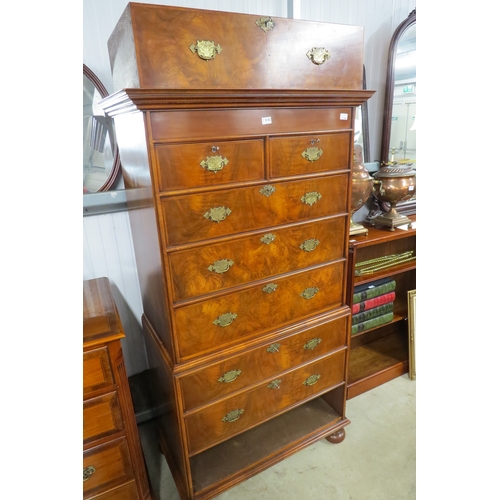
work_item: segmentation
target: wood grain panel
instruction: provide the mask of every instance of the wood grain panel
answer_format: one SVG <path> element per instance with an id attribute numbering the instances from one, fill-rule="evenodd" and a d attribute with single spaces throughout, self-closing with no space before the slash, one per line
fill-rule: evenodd
<path id="1" fill-rule="evenodd" d="M 110 386 L 114 384 L 114 379 L 111 369 L 109 356 L 107 348 L 105 347 L 83 353 L 83 395 L 87 394 L 90 392 Z"/>
<path id="2" fill-rule="evenodd" d="M 83 408 L 83 440 L 84 444 L 92 440 L 104 437 L 120 431 L 124 430 L 124 425 L 119 402 L 117 392 L 113 392 L 102 396 L 84 401 Z"/>

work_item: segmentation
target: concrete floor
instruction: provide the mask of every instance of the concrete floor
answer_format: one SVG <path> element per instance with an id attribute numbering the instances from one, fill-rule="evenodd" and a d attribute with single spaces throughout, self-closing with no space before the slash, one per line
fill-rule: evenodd
<path id="1" fill-rule="evenodd" d="M 323 439 L 259 474 L 217 496 L 214 500 L 394 500 L 414 500 L 416 496 L 416 383 L 404 375 L 355 398 L 348 400 L 346 415 L 351 422 L 346 428 L 346 439 L 340 444 L 331 444 Z M 166 462 L 159 452 L 154 426 L 149 422 L 138 425 L 154 496 L 154 500 L 180 500 L 179 496 Z"/>

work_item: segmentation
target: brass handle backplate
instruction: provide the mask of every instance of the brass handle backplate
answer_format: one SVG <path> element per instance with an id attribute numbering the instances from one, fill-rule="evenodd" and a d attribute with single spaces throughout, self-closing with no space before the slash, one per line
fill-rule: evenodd
<path id="1" fill-rule="evenodd" d="M 275 26 L 275 24 L 271 17 L 262 17 L 256 21 L 256 25 L 260 28 L 265 32 L 267 33 L 269 31 L 273 30 Z"/>
<path id="2" fill-rule="evenodd" d="M 301 201 L 305 204 L 312 206 L 322 198 L 322 195 L 318 192 L 310 192 L 305 194 L 305 195 L 301 197 Z"/>
<path id="3" fill-rule="evenodd" d="M 321 376 L 320 374 L 314 374 L 310 376 L 303 382 L 303 385 L 309 386 L 313 385 L 318 381 Z"/>
<path id="4" fill-rule="evenodd" d="M 211 41 L 201 40 L 197 40 L 197 42 L 190 45 L 189 49 L 194 53 L 196 53 L 201 59 L 205 60 L 209 60 L 214 59 L 216 55 L 221 53 L 222 49 L 218 43 L 216 46 L 215 42 Z"/>
<path id="5" fill-rule="evenodd" d="M 308 287 L 310 288 L 306 288 L 300 295 L 302 297 L 307 300 L 311 299 L 312 298 L 319 292 L 319 288 L 315 287 Z"/>
<path id="6" fill-rule="evenodd" d="M 262 243 L 269 244 L 275 240 L 276 238 L 276 236 L 275 235 L 271 233 L 268 233 L 264 235 L 260 240 Z"/>
<path id="7" fill-rule="evenodd" d="M 328 50 L 322 47 L 313 47 L 313 48 L 309 50 L 306 54 L 309 59 L 315 64 L 320 65 L 327 61 L 330 57 L 330 54 Z"/>
<path id="8" fill-rule="evenodd" d="M 220 222 L 226 219 L 226 217 L 230 215 L 232 211 L 229 208 L 221 206 L 222 207 L 215 207 L 208 210 L 204 215 L 204 217 L 213 222 L 219 223 Z"/>
<path id="9" fill-rule="evenodd" d="M 228 159 L 218 155 L 216 156 L 210 156 L 200 162 L 201 167 L 205 169 L 214 173 L 220 171 L 229 163 Z"/>
<path id="10" fill-rule="evenodd" d="M 319 243 L 319 240 L 313 238 L 311 239 L 306 240 L 300 245 L 300 249 L 307 252 L 311 252 L 311 251 L 315 250 Z"/>
<path id="11" fill-rule="evenodd" d="M 261 188 L 259 192 L 263 195 L 267 197 L 271 196 L 276 190 L 276 189 L 274 186 L 270 185 L 266 185 Z"/>
<path id="12" fill-rule="evenodd" d="M 218 382 L 223 383 L 229 383 L 234 381 L 240 375 L 241 375 L 242 371 L 238 369 L 234 369 L 227 372 L 222 376 L 218 379 Z"/>
<path id="13" fill-rule="evenodd" d="M 95 469 L 93 466 L 89 466 L 83 469 L 83 481 L 87 481 L 95 471 Z"/>
<path id="14" fill-rule="evenodd" d="M 234 313 L 229 312 L 221 315 L 213 321 L 213 325 L 214 324 L 220 327 L 226 327 L 230 325 L 238 315 Z"/>
<path id="15" fill-rule="evenodd" d="M 266 350 L 267 352 L 272 353 L 279 352 L 280 346 L 281 348 L 281 344 L 277 343 L 273 343 L 273 344 L 269 346 Z"/>
<path id="16" fill-rule="evenodd" d="M 311 350 L 315 349 L 320 342 L 321 342 L 321 338 L 314 338 L 305 343 L 303 347 L 303 348 L 307 350 Z"/>
<path id="17" fill-rule="evenodd" d="M 267 285 L 266 285 L 262 288 L 263 292 L 270 294 L 271 293 L 275 292 L 278 286 L 277 284 L 272 283 Z"/>
<path id="18" fill-rule="evenodd" d="M 208 271 L 220 274 L 227 272 L 231 267 L 234 263 L 232 260 L 228 259 L 223 259 L 216 261 L 208 267 Z"/>
<path id="19" fill-rule="evenodd" d="M 323 152 L 320 148 L 316 147 L 309 147 L 302 153 L 302 157 L 311 162 L 315 161 L 319 159 L 323 153 Z"/>
<path id="20" fill-rule="evenodd" d="M 279 389 L 280 387 L 281 381 L 282 383 L 281 379 L 278 379 L 274 380 L 266 386 L 270 389 Z"/>
<path id="21" fill-rule="evenodd" d="M 235 409 L 230 412 L 224 417 L 222 419 L 223 422 L 233 422 L 239 419 L 242 414 L 245 411 L 242 409 Z"/>

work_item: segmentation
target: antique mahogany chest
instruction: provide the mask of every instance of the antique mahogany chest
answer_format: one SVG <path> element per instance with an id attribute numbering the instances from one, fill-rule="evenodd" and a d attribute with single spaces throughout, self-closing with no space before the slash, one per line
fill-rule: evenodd
<path id="1" fill-rule="evenodd" d="M 107 113 L 114 117 L 123 170 L 143 302 L 143 326 L 157 407 L 160 443 L 183 499 L 208 499 L 323 437 L 337 443 L 344 439 L 346 388 L 350 319 L 346 298 L 350 189 L 355 109 L 374 93 L 362 89 L 363 28 L 252 15 L 132 3 L 125 10 L 108 43 L 116 92 L 102 102 Z"/>

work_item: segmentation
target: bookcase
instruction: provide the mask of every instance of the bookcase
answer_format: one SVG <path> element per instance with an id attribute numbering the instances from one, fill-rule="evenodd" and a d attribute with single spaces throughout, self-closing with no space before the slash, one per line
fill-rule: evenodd
<path id="1" fill-rule="evenodd" d="M 412 252 L 416 257 L 416 228 L 406 230 L 398 229 L 393 231 L 367 226 L 369 230 L 368 235 L 356 235 L 349 239 L 348 288 L 348 301 L 351 308 L 353 307 L 353 299 L 355 288 L 386 278 L 396 281 L 393 319 L 388 323 L 351 335 L 350 346 L 347 399 L 350 399 L 408 372 L 408 291 L 416 288 L 416 259 L 390 265 L 381 264 L 371 273 L 356 275 L 356 264 L 379 259 L 392 255 L 400 255 L 406 252 Z M 410 220 L 415 221 L 417 215 L 411 215 Z"/>

